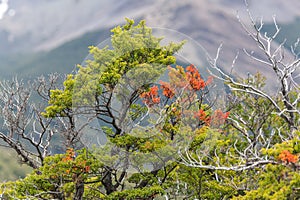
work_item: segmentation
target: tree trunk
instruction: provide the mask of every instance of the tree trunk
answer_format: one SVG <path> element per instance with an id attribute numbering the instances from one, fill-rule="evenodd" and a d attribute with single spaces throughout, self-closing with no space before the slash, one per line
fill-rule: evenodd
<path id="1" fill-rule="evenodd" d="M 80 176 L 76 181 L 75 190 L 75 194 L 73 200 L 81 200 L 84 193 L 84 183 L 81 179 Z"/>

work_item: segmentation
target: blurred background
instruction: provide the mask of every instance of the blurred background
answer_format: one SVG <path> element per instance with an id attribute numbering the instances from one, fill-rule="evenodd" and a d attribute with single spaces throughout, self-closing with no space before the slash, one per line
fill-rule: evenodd
<path id="1" fill-rule="evenodd" d="M 54 72 L 65 73 L 71 73 L 84 59 L 88 54 L 88 46 L 95 45 L 111 36 L 110 29 L 117 25 L 121 25 L 125 23 L 124 17 L 132 18 L 137 22 L 144 18 L 148 26 L 153 27 L 173 29 L 190 37 L 203 46 L 213 58 L 219 45 L 223 42 L 223 47 L 220 57 L 220 64 L 223 69 L 230 70 L 232 61 L 239 50 L 240 56 L 236 63 L 235 74 L 243 76 L 261 71 L 267 76 L 272 77 L 270 70 L 263 68 L 243 54 L 242 49 L 254 50 L 258 49 L 239 24 L 236 17 L 238 13 L 247 25 L 249 21 L 244 0 L 121 0 L 0 0 L 0 80 L 16 77 L 28 79 Z M 286 37 L 287 56 L 289 51 L 289 47 L 300 35 L 300 0 L 248 0 L 250 10 L 255 18 L 263 17 L 265 24 L 263 31 L 270 33 L 274 32 L 272 16 L 275 15 L 278 23 L 282 30 L 276 40 L 279 44 Z M 0 149 L 0 181 L 11 180 L 24 176 L 29 170 L 14 161 L 15 154 L 5 149 Z"/>

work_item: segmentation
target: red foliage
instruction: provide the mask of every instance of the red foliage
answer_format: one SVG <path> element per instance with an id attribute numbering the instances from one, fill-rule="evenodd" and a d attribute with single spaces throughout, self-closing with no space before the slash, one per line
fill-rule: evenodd
<path id="1" fill-rule="evenodd" d="M 91 168 L 91 167 L 87 165 L 87 166 L 84 167 L 84 171 L 87 172 L 89 172 Z"/>
<path id="2" fill-rule="evenodd" d="M 197 91 L 198 90 L 203 89 L 206 85 L 205 81 L 201 78 L 199 71 L 196 69 L 194 65 L 191 65 L 186 68 L 187 73 L 186 71 L 186 75 L 187 79 L 188 80 L 190 85 L 192 89 Z"/>
<path id="3" fill-rule="evenodd" d="M 153 88 L 152 86 L 148 92 L 145 92 L 143 93 L 139 96 L 145 100 L 142 101 L 150 107 L 154 105 L 155 104 L 161 103 L 160 102 L 160 97 L 158 95 L 158 86 L 153 86 Z"/>
<path id="4" fill-rule="evenodd" d="M 200 109 L 199 111 L 195 113 L 195 117 L 199 119 L 199 120 L 203 122 L 207 125 L 209 125 L 211 120 L 210 116 L 207 115 L 204 110 Z"/>
<path id="5" fill-rule="evenodd" d="M 175 92 L 173 88 L 171 88 L 170 83 L 165 82 L 161 81 L 160 80 L 161 87 L 163 90 L 163 95 L 168 98 L 172 98 L 175 94 Z"/>
<path id="6" fill-rule="evenodd" d="M 210 117 L 204 110 L 200 109 L 199 111 L 195 113 L 195 117 L 202 121 L 207 125 L 219 126 L 223 124 L 228 117 L 230 113 L 228 112 L 224 113 L 219 109 L 214 112 Z"/>
<path id="7" fill-rule="evenodd" d="M 168 75 L 169 77 L 169 82 L 160 81 L 160 87 L 162 90 L 162 98 L 165 97 L 169 99 L 173 98 L 175 95 L 179 94 L 180 98 L 180 104 L 188 103 L 192 102 L 197 97 L 196 92 L 203 89 L 213 81 L 213 78 L 210 76 L 206 82 L 202 79 L 200 74 L 197 68 L 193 65 L 188 65 L 185 70 L 182 66 L 177 66 L 174 68 L 170 66 L 168 67 L 169 71 Z M 211 116 L 202 110 L 199 110 L 194 116 L 207 125 L 214 124 L 223 124 L 228 117 L 229 113 L 224 113 L 218 110 Z M 158 86 L 154 86 L 149 89 L 149 91 L 143 92 L 140 96 L 145 104 L 150 107 L 160 103 L 161 99 L 158 93 Z"/>
<path id="8" fill-rule="evenodd" d="M 75 156 L 75 152 L 73 148 L 68 148 L 66 151 L 66 156 L 61 160 L 64 162 L 70 161 L 74 160 Z"/>
<path id="9" fill-rule="evenodd" d="M 91 168 L 90 166 L 86 164 L 86 161 L 76 161 L 75 156 L 75 152 L 73 148 L 68 148 L 66 151 L 65 157 L 61 160 L 64 162 L 68 162 L 71 161 L 70 164 L 71 164 L 70 168 L 66 170 L 66 174 L 69 174 L 78 172 L 78 171 L 87 173 L 89 172 Z"/>
<path id="10" fill-rule="evenodd" d="M 211 118 L 212 118 L 211 124 L 214 126 L 219 126 L 223 124 L 224 124 L 225 120 L 228 118 L 230 113 L 228 112 L 224 113 L 219 109 L 217 109 L 213 114 Z"/>
<path id="11" fill-rule="evenodd" d="M 298 156 L 296 155 L 294 155 L 287 150 L 283 150 L 280 154 L 278 158 L 280 159 L 278 160 L 280 160 L 287 163 L 296 163 L 298 160 Z"/>

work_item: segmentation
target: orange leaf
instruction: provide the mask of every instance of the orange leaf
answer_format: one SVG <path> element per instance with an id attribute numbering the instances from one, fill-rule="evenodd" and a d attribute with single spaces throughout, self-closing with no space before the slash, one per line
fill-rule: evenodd
<path id="1" fill-rule="evenodd" d="M 284 162 L 291 163 L 296 163 L 298 160 L 298 156 L 296 155 L 294 155 L 287 150 L 283 150 L 279 155 L 278 157 L 279 159 L 280 160 Z"/>

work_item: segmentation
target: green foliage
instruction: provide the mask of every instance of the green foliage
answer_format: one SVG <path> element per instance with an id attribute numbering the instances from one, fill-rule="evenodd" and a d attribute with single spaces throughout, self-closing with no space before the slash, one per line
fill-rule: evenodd
<path id="1" fill-rule="evenodd" d="M 162 72 L 162 70 L 166 68 L 166 66 L 175 62 L 175 57 L 172 55 L 180 49 L 184 42 L 177 44 L 171 43 L 166 46 L 161 46 L 160 42 L 163 38 L 157 38 L 153 36 L 150 28 L 146 27 L 145 21 L 142 21 L 134 27 L 134 21 L 127 19 L 127 24 L 112 29 L 113 36 L 111 37 L 112 49 L 106 47 L 102 49 L 95 47 L 90 47 L 90 52 L 93 56 L 93 60 L 89 60 L 86 62 L 86 66 L 78 66 L 79 70 L 77 74 L 73 76 L 68 76 L 68 78 L 65 82 L 65 90 L 55 90 L 51 91 L 51 99 L 49 102 L 50 106 L 46 108 L 45 116 L 51 117 L 62 114 L 63 111 L 82 104 L 87 105 L 94 105 L 95 100 L 95 96 L 99 96 L 103 91 L 103 86 L 107 90 L 111 90 L 115 88 L 118 83 L 120 83 L 120 79 L 129 72 L 134 69 L 134 76 L 139 78 L 147 83 L 145 79 L 153 82 Z M 72 82 L 72 87 L 68 87 L 70 82 Z M 140 73 L 138 68 L 141 68 Z"/>
<path id="2" fill-rule="evenodd" d="M 156 196 L 164 193 L 164 190 L 159 186 L 150 186 L 152 187 L 138 189 L 132 190 L 125 190 L 118 192 L 114 192 L 113 194 L 109 195 L 103 199 L 112 200 L 118 199 L 121 200 L 132 200 L 139 199 L 143 200 L 152 199 Z"/>
<path id="3" fill-rule="evenodd" d="M 225 177 L 231 175 L 235 175 L 234 173 L 228 172 L 214 172 L 210 170 L 196 168 L 188 167 L 184 165 L 179 165 L 177 169 L 177 176 L 180 182 L 180 193 L 190 197 L 192 199 L 226 199 L 232 197 L 236 192 L 235 188 L 229 186 L 229 180 L 226 180 Z M 215 178 L 220 178 L 218 179 Z"/>
<path id="4" fill-rule="evenodd" d="M 44 113 L 41 113 L 46 117 L 65 116 L 72 107 L 73 100 L 72 99 L 73 95 L 72 95 L 74 91 L 73 91 L 75 80 L 74 82 L 73 75 L 68 75 L 65 81 L 64 82 L 64 91 L 58 89 L 52 90 L 51 91 L 49 103 L 51 105 L 46 108 Z"/>
<path id="5" fill-rule="evenodd" d="M 207 97 L 213 79 L 204 80 L 195 66 L 169 68 L 169 82 L 160 82 L 160 87 L 155 82 L 165 70 L 167 66 L 176 62 L 174 55 L 184 43 L 175 44 L 171 43 L 165 46 L 160 45 L 162 38 L 154 37 L 150 28 L 142 21 L 135 25 L 133 20 L 128 19 L 126 24 L 112 29 L 111 46 L 100 49 L 96 47 L 90 47 L 90 54 L 94 57 L 82 66 L 78 65 L 78 73 L 68 76 L 64 82 L 64 88 L 51 90 L 49 104 L 42 116 L 49 118 L 66 117 L 75 123 L 73 117 L 85 108 L 95 109 L 95 113 L 90 113 L 105 124 L 100 125 L 108 142 L 100 147 L 95 147 L 89 151 L 85 149 L 75 151 L 69 148 L 66 153 L 46 157 L 42 166 L 23 179 L 2 184 L 0 190 L 8 199 L 20 198 L 45 199 L 73 199 L 77 198 L 92 199 L 153 199 L 165 195 L 174 199 L 294 199 L 300 196 L 299 156 L 300 152 L 299 132 L 295 131 L 295 135 L 291 137 L 289 133 L 292 131 L 286 120 L 276 113 L 277 109 L 268 99 L 254 93 L 232 91 L 227 113 L 218 109 L 214 111 Z M 265 78 L 258 73 L 238 82 L 263 90 Z M 248 169 L 246 168 L 261 158 L 265 158 L 269 161 L 267 165 L 258 165 Z M 298 94 L 294 91 L 287 94 L 292 100 L 296 100 Z M 280 108 L 285 104 L 280 98 L 274 98 Z M 145 128 L 134 123 L 144 119 Z M 231 166 L 244 166 L 237 171 Z M 112 107 L 113 102 L 119 105 L 117 109 Z M 246 86 L 237 86 L 238 91 Z M 298 115 L 295 119 L 300 120 Z"/>
<path id="6" fill-rule="evenodd" d="M 2 184 L 1 190 L 6 196 L 16 198 L 47 199 L 65 198 L 70 199 L 74 195 L 75 186 L 79 181 L 83 182 L 87 182 L 92 181 L 91 188 L 95 184 L 100 182 L 96 176 L 90 177 L 91 172 L 95 173 L 101 166 L 101 164 L 97 159 L 84 149 L 80 151 L 76 152 L 76 157 L 73 149 L 69 149 L 65 154 L 59 154 L 52 156 L 46 157 L 43 166 L 35 170 L 29 175 L 24 178 L 19 180 L 15 182 L 9 182 Z M 87 191 L 85 195 L 89 195 L 89 191 Z"/>
<path id="7" fill-rule="evenodd" d="M 236 199 L 261 199 L 265 200 L 286 199 L 297 199 L 300 195 L 299 186 L 300 188 L 300 176 L 299 172 L 292 169 L 288 167 L 281 165 L 273 165 L 269 164 L 263 171 L 259 176 L 258 184 L 258 188 L 253 190 L 247 191 L 246 195 L 233 198 Z"/>
<path id="8" fill-rule="evenodd" d="M 256 151 L 259 151 L 260 156 L 275 161 L 265 166 L 261 166 L 254 171 L 255 173 L 250 176 L 247 174 L 243 179 L 253 182 L 252 178 L 257 179 L 257 184 L 246 184 L 242 182 L 241 183 L 246 186 L 243 191 L 238 194 L 232 199 L 297 199 L 300 194 L 298 189 L 300 180 L 299 175 L 298 159 L 299 155 L 299 143 L 298 132 L 295 132 L 295 137 L 289 139 L 291 130 L 287 122 L 276 113 L 276 109 L 272 103 L 265 98 L 258 95 L 238 92 L 234 92 L 235 97 L 240 101 L 232 103 L 231 118 L 237 121 L 246 122 L 248 123 L 239 123 L 239 127 L 228 127 L 228 131 L 232 135 L 247 134 L 247 139 L 251 140 L 260 145 L 264 143 L 266 138 L 271 138 L 268 145 L 263 146 L 260 148 L 256 147 Z M 258 73 L 253 76 L 241 81 L 242 82 L 252 85 L 257 88 L 263 90 L 265 78 L 261 76 L 262 75 Z M 242 150 L 247 142 L 240 137 L 239 143 L 235 145 Z M 282 99 L 274 98 L 279 106 L 283 106 Z M 292 99 L 295 98 L 294 90 L 288 94 Z M 260 137 L 258 134 L 264 134 Z M 243 132 L 244 129 L 248 132 Z M 281 138 L 287 138 L 284 140 Z"/>

